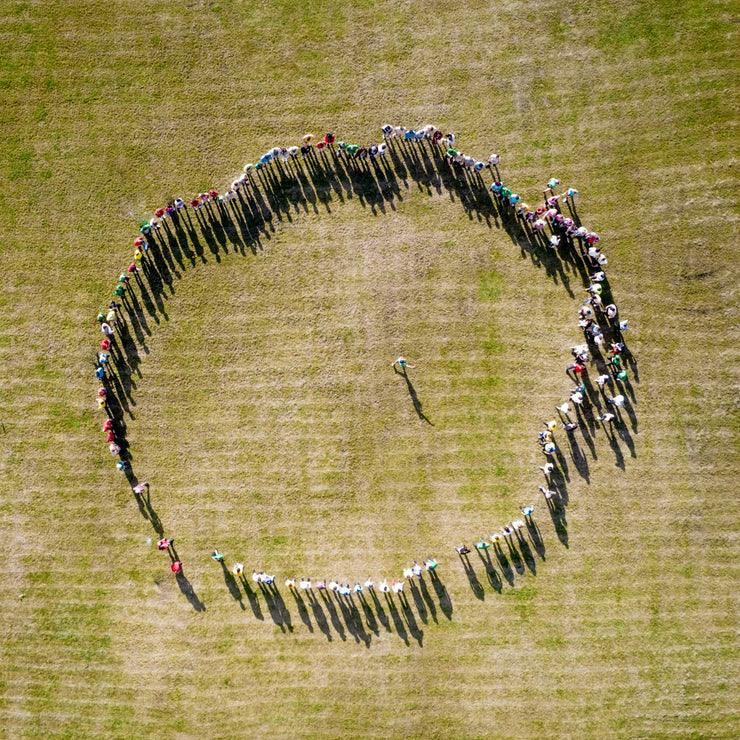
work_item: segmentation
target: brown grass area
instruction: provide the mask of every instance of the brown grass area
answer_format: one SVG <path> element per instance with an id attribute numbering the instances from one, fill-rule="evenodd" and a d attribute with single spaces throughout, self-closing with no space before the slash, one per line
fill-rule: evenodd
<path id="1" fill-rule="evenodd" d="M 3 11 L 0 249 L 4 278 L 0 299 L 0 556 L 0 735 L 10 737 L 252 737 L 733 737 L 737 735 L 737 505 L 731 492 L 737 463 L 736 178 L 733 8 L 729 4 L 601 3 L 581 8 L 560 2 L 412 6 L 406 3 L 182 5 L 12 2 Z M 127 258 L 135 222 L 167 197 L 222 184 L 271 145 L 327 128 L 351 140 L 375 137 L 384 120 L 414 125 L 430 120 L 459 133 L 463 151 L 504 153 L 503 176 L 531 199 L 552 174 L 580 189 L 579 214 L 602 235 L 614 294 L 633 328 L 628 342 L 636 356 L 634 459 L 622 437 L 623 470 L 605 439 L 597 434 L 587 482 L 570 466 L 567 549 L 562 546 L 542 504 L 536 513 L 547 557 L 496 593 L 473 553 L 484 599 L 476 598 L 451 546 L 508 519 L 536 490 L 541 459 L 532 434 L 569 386 L 562 372 L 575 331 L 576 300 L 502 230 L 470 217 L 459 203 L 408 181 L 394 210 L 378 216 L 355 200 L 286 215 L 257 255 L 211 254 L 182 270 L 160 312 L 143 314 L 149 328 L 127 429 L 136 471 L 152 482 L 152 503 L 177 544 L 190 584 L 207 609 L 197 612 L 147 538 L 154 536 L 101 444 L 91 373 L 95 315 Z M 245 596 L 238 605 L 208 554 L 214 545 L 248 565 L 296 575 L 393 576 L 411 559 L 434 553 L 454 611 L 446 618 L 436 593 L 410 611 L 424 639 L 403 641 L 389 610 L 367 648 L 323 605 L 330 641 L 310 608 L 311 633 L 292 597 L 281 588 L 294 630 L 283 634 L 261 598 L 261 621 Z M 418 419 L 404 381 L 389 368 L 399 352 L 420 366 L 409 375 L 433 427 Z M 564 272 L 576 296 L 582 291 L 579 276 Z"/>

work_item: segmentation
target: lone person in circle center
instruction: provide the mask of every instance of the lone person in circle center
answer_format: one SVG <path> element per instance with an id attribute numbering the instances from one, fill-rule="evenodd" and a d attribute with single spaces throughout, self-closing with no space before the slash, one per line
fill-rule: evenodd
<path id="1" fill-rule="evenodd" d="M 400 367 L 401 372 L 405 374 L 407 368 L 415 369 L 415 366 L 407 363 L 407 360 L 402 356 L 397 358 L 397 360 L 392 363 L 392 367 L 396 370 L 396 364 Z"/>

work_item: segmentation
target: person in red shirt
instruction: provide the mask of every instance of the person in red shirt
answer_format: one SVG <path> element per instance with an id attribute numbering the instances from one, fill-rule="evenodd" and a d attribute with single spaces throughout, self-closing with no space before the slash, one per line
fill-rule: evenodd
<path id="1" fill-rule="evenodd" d="M 176 574 L 181 572 L 182 568 L 182 566 L 181 561 L 177 560 L 176 560 L 172 562 L 171 567 L 172 572 L 176 573 Z"/>

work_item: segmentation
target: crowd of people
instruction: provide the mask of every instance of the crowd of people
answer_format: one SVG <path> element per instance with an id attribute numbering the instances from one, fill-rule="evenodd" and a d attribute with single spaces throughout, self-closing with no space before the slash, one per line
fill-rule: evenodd
<path id="1" fill-rule="evenodd" d="M 320 137 L 308 133 L 296 145 L 272 148 L 253 163 L 247 164 L 223 194 L 213 188 L 188 199 L 179 197 L 156 209 L 151 219 L 141 223 L 139 235 L 134 239 L 132 260 L 119 275 L 107 307 L 97 315 L 97 323 L 103 336 L 96 357 L 94 375 L 98 384 L 97 404 L 107 414 L 101 429 L 118 471 L 129 472 L 129 463 L 124 448 L 122 418 L 116 416 L 117 407 L 111 406 L 111 391 L 108 381 L 114 373 L 117 332 L 125 321 L 121 310 L 134 283 L 141 281 L 141 267 L 150 258 L 150 250 L 157 249 L 157 230 L 182 217 L 182 210 L 207 211 L 211 218 L 218 218 L 218 209 L 237 200 L 241 189 L 259 186 L 263 170 L 309 159 L 316 165 L 326 155 L 361 162 L 385 157 L 389 146 L 409 147 L 427 145 L 452 166 L 478 177 L 488 168 L 494 174 L 490 191 L 501 209 L 510 209 L 528 235 L 549 249 L 577 249 L 589 269 L 590 283 L 586 290 L 587 296 L 578 313 L 578 325 L 584 335 L 584 343 L 570 348 L 574 360 L 565 370 L 576 384 L 564 402 L 556 407 L 561 419 L 544 421 L 545 429 L 538 434 L 538 441 L 548 461 L 541 468 L 548 482 L 556 467 L 558 448 L 555 435 L 559 425 L 567 435 L 579 429 L 578 410 L 589 402 L 590 381 L 587 369 L 593 349 L 608 346 L 608 372 L 600 374 L 594 381 L 603 394 L 617 380 L 626 381 L 624 330 L 628 330 L 628 321 L 621 319 L 615 303 L 604 304 L 602 297 L 608 260 L 601 250 L 599 235 L 580 224 L 574 205 L 578 190 L 569 188 L 556 192 L 561 182 L 553 177 L 543 190 L 544 204 L 532 207 L 501 180 L 498 168 L 501 158 L 495 153 L 482 160 L 456 149 L 456 136 L 430 124 L 414 129 L 386 124 L 381 127 L 381 142 L 364 145 L 338 140 L 332 132 Z M 345 597 L 376 588 L 372 578 L 350 585 L 337 580 L 285 577 L 287 589 L 330 591 Z M 519 507 L 524 519 L 513 519 L 487 536 L 480 537 L 474 546 L 479 550 L 500 546 L 501 539 L 517 535 L 524 528 L 533 527 L 534 504 Z M 403 577 L 379 582 L 378 591 L 401 593 L 408 578 L 421 578 L 423 570 L 433 574 L 438 564 L 434 558 L 427 558 L 421 567 L 417 562 L 403 571 Z M 622 393 L 605 398 L 613 411 L 605 411 L 598 419 L 604 424 L 613 424 L 616 410 L 626 401 Z M 180 573 L 182 566 L 170 539 L 161 538 L 158 548 L 170 553 L 172 572 Z M 252 577 L 256 584 L 275 585 L 275 575 L 254 571 Z M 132 485 L 135 494 L 142 495 L 148 487 L 147 482 Z M 462 558 L 472 551 L 464 543 L 454 547 Z M 555 494 L 549 487 L 539 486 L 547 502 Z M 231 570 L 234 575 L 243 575 L 244 566 L 236 562 Z M 394 362 L 405 372 L 407 365 L 404 357 Z M 211 556 L 222 563 L 224 556 L 217 549 Z M 568 215 L 563 210 L 562 205 L 568 205 Z"/>
<path id="2" fill-rule="evenodd" d="M 363 582 L 355 582 L 352 586 L 335 579 L 325 579 L 313 580 L 307 577 L 299 578 L 286 576 L 284 580 L 285 587 L 290 590 L 298 590 L 304 592 L 309 592 L 313 589 L 332 592 L 341 596 L 349 596 L 375 590 L 375 582 L 370 576 Z M 403 593 L 406 580 L 415 578 L 420 579 L 424 572 L 434 574 L 438 566 L 437 560 L 431 557 L 424 559 L 423 567 L 415 560 L 412 566 L 403 570 L 403 577 L 392 580 L 389 585 L 387 578 L 378 583 L 378 590 L 383 593 Z M 252 581 L 258 585 L 274 585 L 276 576 L 263 571 L 252 570 Z M 230 570 L 235 577 L 244 577 L 244 565 L 237 561 Z M 224 556 L 216 548 L 211 556 L 216 562 L 224 562 Z"/>

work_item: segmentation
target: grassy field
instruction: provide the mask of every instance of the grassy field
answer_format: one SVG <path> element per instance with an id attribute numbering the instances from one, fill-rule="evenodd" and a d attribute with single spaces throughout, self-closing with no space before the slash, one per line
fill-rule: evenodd
<path id="1" fill-rule="evenodd" d="M 0 298 L 0 737 L 479 737 L 738 737 L 738 657 L 737 349 L 736 5 L 720 2 L 477 3 L 204 3 L 4 2 L 0 62 L 0 257 L 4 275 Z M 396 157 L 380 196 L 367 195 L 370 183 L 311 180 L 288 192 L 268 224 L 255 220 L 177 240 L 159 268 L 166 278 L 129 320 L 135 362 L 124 416 L 134 472 L 151 483 L 150 508 L 139 507 L 104 446 L 94 400 L 93 357 L 100 335 L 94 320 L 131 255 L 138 222 L 169 198 L 227 186 L 243 165 L 276 144 L 294 144 L 309 129 L 366 144 L 386 121 L 414 126 L 431 121 L 458 134 L 459 149 L 482 157 L 500 151 L 502 177 L 531 203 L 552 175 L 579 189 L 578 214 L 602 236 L 611 288 L 632 329 L 626 337 L 640 372 L 631 372 L 631 408 L 612 445 L 600 430 L 575 458 L 564 439 L 566 521 L 556 528 L 540 494 L 536 433 L 572 385 L 565 375 L 584 283 L 575 266 L 529 250 L 485 200 Z M 430 554 L 440 560 L 439 579 L 409 595 L 409 609 L 371 601 L 353 614 L 335 600 L 300 605 L 281 583 L 285 575 L 379 580 Z M 473 552 L 467 575 L 451 546 L 487 534 L 534 500 L 539 534 L 506 560 L 487 565 Z M 248 593 L 208 557 L 213 546 L 247 566 L 277 573 L 283 602 Z M 151 519 L 175 540 L 187 580 L 175 580 Z M 401 353 L 417 365 L 408 384 L 389 365 Z"/>

